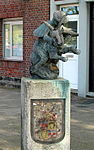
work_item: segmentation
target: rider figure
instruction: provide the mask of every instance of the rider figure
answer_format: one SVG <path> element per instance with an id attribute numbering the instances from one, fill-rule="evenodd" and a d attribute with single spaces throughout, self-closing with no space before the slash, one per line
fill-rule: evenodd
<path id="1" fill-rule="evenodd" d="M 57 59 L 57 50 L 56 45 L 55 47 L 56 42 L 50 35 L 51 32 L 49 28 L 44 23 L 41 25 L 33 32 L 34 36 L 37 36 L 38 37 L 38 41 L 40 41 L 37 43 L 43 43 L 43 41 L 46 42 L 46 46 L 48 47 L 47 51 L 48 51 L 50 59 Z M 61 11 L 56 11 L 55 13 L 54 11 L 53 18 L 50 22 L 49 20 L 48 22 L 54 29 L 58 29 L 61 25 L 67 23 L 68 21 L 65 13 Z M 64 57 L 65 61 L 67 61 L 66 57 L 65 59 Z M 53 30 L 52 32 L 54 32 Z"/>

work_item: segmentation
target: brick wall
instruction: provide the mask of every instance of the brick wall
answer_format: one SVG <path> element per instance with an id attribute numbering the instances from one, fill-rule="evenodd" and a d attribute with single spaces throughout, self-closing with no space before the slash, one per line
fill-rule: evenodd
<path id="1" fill-rule="evenodd" d="M 23 76 L 30 76 L 29 73 L 30 59 L 30 55 L 35 38 L 32 35 L 33 32 L 35 28 L 39 26 L 43 21 L 44 20 L 49 20 L 49 0 L 27 0 L 29 1 L 23 0 L 0 0 L 0 76 L 11 77 L 17 77 L 19 78 Z M 18 17 L 23 17 L 23 45 L 24 53 L 23 51 L 24 56 L 24 60 L 22 62 L 12 61 L 8 61 L 3 59 L 3 55 L 2 40 L 2 20 L 6 18 L 16 18 Z"/>

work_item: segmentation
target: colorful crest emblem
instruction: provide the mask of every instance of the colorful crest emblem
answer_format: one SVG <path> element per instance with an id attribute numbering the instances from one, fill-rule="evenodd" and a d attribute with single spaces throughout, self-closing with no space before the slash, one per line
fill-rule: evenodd
<path id="1" fill-rule="evenodd" d="M 47 100 L 43 99 L 39 100 L 38 99 L 35 99 L 31 100 L 31 135 L 33 140 L 40 143 L 53 143 L 61 141 L 64 137 L 65 133 L 65 101 L 63 98 L 62 100 L 58 99 L 53 99 Z"/>

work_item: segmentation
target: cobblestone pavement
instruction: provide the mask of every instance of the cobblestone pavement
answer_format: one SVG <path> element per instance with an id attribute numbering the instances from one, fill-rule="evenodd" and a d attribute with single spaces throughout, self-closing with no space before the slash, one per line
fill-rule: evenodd
<path id="1" fill-rule="evenodd" d="M 14 89 L 0 88 L 0 150 L 21 150 L 21 140 L 20 131 L 21 127 L 20 122 L 20 110 L 21 106 L 20 101 L 20 90 L 18 89 Z M 80 98 L 77 96 L 72 94 L 72 99 L 71 114 L 71 150 L 94 150 L 94 98 L 89 98 L 83 99 L 85 98 Z"/>

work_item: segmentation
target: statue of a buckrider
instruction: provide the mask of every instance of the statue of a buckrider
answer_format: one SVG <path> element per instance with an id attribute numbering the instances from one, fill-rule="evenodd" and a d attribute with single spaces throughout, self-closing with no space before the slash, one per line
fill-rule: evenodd
<path id="1" fill-rule="evenodd" d="M 53 18 L 51 21 L 45 22 L 37 28 L 34 32 L 34 36 L 38 37 L 38 40 L 36 40 L 35 44 L 34 44 L 30 59 L 31 59 L 30 73 L 32 77 L 33 78 L 38 79 L 36 78 L 47 79 L 55 79 L 57 78 L 59 74 L 59 70 L 56 64 L 57 64 L 58 61 L 61 60 L 64 62 L 65 62 L 69 59 L 61 55 L 64 54 L 68 52 L 72 52 L 75 54 L 79 54 L 80 52 L 74 47 L 76 46 L 69 46 L 65 44 L 64 43 L 64 39 L 68 36 L 72 37 L 70 36 L 77 36 L 79 35 L 71 30 L 73 29 L 67 28 L 63 25 L 68 22 L 67 17 L 65 13 L 61 11 L 57 11 L 53 13 Z"/>

